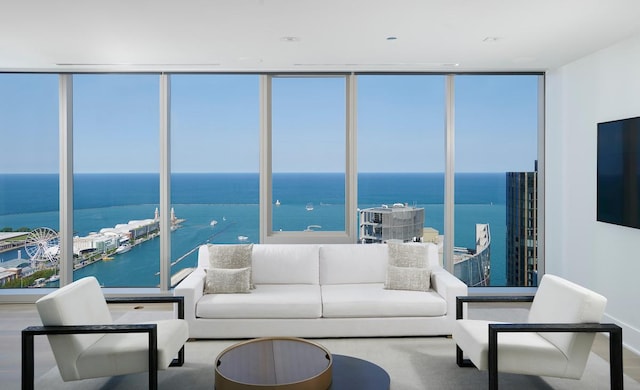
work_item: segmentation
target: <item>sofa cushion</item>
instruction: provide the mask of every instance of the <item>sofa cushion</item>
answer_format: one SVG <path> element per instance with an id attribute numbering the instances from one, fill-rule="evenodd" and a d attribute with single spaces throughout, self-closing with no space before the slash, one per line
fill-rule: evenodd
<path id="1" fill-rule="evenodd" d="M 385 285 L 385 289 L 399 290 L 428 291 L 430 287 L 430 271 L 428 268 L 400 267 L 389 265 L 387 269 L 387 275 Z"/>
<path id="2" fill-rule="evenodd" d="M 196 304 L 196 317 L 207 318 L 275 318 L 319 318 L 322 314 L 322 307 L 320 289 L 319 285 L 303 284 L 292 284 L 288 285 L 274 284 L 257 284 L 250 294 L 206 294 L 201 297 Z"/>
<path id="3" fill-rule="evenodd" d="M 253 264 L 253 284 L 313 284 L 317 285 L 319 281 L 319 246 L 315 245 L 283 244 L 254 245 L 252 254 Z"/>
<path id="4" fill-rule="evenodd" d="M 246 293 L 250 292 L 250 267 L 243 268 L 234 269 L 216 268 L 210 268 L 206 270 L 206 276 L 204 290 L 204 294 L 231 293 Z"/>
<path id="5" fill-rule="evenodd" d="M 320 247 L 320 281 L 321 285 L 330 284 L 378 283 L 384 283 L 386 275 L 386 271 L 388 255 L 387 245 L 383 244 L 369 244 L 365 245 L 357 244 L 327 244 Z"/>
<path id="6" fill-rule="evenodd" d="M 427 292 L 400 290 L 390 290 L 384 289 L 384 283 L 364 283 L 360 284 L 348 284 L 322 285 L 323 317 L 332 318 L 367 317 L 406 317 L 429 316 L 446 316 L 446 303 L 444 299 L 432 290 Z"/>

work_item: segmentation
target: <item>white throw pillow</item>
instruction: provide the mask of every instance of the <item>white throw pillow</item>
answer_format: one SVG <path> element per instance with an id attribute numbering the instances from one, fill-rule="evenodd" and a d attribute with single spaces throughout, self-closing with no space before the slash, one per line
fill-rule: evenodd
<path id="1" fill-rule="evenodd" d="M 250 293 L 250 270 L 249 266 L 244 268 L 233 269 L 217 268 L 210 268 L 206 270 L 206 275 L 204 291 L 205 294 L 232 293 Z"/>
<path id="2" fill-rule="evenodd" d="M 430 269 L 426 268 L 406 267 L 398 267 L 389 265 L 387 271 L 387 275 L 384 289 L 399 290 L 428 291 L 430 288 Z"/>

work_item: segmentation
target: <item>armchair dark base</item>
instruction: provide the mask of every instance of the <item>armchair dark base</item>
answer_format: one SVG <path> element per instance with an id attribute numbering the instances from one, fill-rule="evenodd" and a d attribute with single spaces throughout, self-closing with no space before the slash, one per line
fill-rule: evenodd
<path id="1" fill-rule="evenodd" d="M 157 343 L 157 324 L 112 324 L 108 325 L 87 325 L 65 326 L 31 326 L 21 330 L 22 340 L 21 349 L 22 357 L 21 361 L 22 369 L 22 390 L 34 390 L 34 336 L 40 335 L 85 334 L 128 333 L 148 333 L 148 365 L 149 389 L 154 390 L 158 388 L 157 371 L 158 364 Z M 178 304 L 178 317 L 184 320 L 184 297 L 164 296 L 157 297 L 142 297 L 106 298 L 107 303 L 159 303 L 170 302 Z M 180 350 L 177 358 L 172 360 L 169 366 L 182 366 L 184 362 L 184 345 Z"/>
<path id="2" fill-rule="evenodd" d="M 609 333 L 609 340 L 610 388 L 614 390 L 620 390 L 624 389 L 623 378 L 623 361 L 622 328 L 615 324 L 603 323 L 572 323 L 568 324 L 556 323 L 506 323 L 502 324 L 488 324 L 488 370 L 489 390 L 498 390 L 498 333 L 503 332 L 560 332 L 583 333 Z M 498 296 L 458 296 L 456 303 L 456 319 L 463 319 L 463 302 L 533 302 L 533 296 L 502 297 Z M 472 361 L 464 358 L 462 349 L 456 344 L 456 362 L 459 367 L 475 367 Z"/>

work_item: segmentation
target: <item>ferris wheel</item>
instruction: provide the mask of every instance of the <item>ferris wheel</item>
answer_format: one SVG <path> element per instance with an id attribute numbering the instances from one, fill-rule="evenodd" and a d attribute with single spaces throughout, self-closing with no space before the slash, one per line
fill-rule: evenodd
<path id="1" fill-rule="evenodd" d="M 59 258 L 59 238 L 58 234 L 55 230 L 45 227 L 41 227 L 30 232 L 25 240 L 25 249 L 31 260 L 31 266 L 35 268 L 48 268 L 57 265 Z"/>

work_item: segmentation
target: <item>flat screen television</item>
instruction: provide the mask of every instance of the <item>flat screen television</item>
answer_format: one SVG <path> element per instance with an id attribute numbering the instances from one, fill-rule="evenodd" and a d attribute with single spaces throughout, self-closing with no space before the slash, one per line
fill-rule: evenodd
<path id="1" fill-rule="evenodd" d="M 598 123 L 597 132 L 597 220 L 603 222 L 640 229 L 640 117 L 636 117 L 606 122 Z"/>

